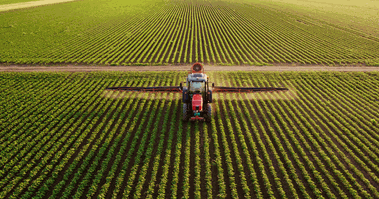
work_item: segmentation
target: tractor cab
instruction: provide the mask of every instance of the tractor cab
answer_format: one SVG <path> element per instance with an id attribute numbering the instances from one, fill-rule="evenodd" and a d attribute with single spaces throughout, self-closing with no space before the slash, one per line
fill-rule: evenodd
<path id="1" fill-rule="evenodd" d="M 207 76 L 204 74 L 198 73 L 194 73 L 196 74 L 190 74 L 188 75 L 186 83 L 188 87 L 188 91 L 192 93 L 202 93 L 206 92 L 207 88 Z"/>
<path id="2" fill-rule="evenodd" d="M 205 81 L 193 81 L 189 82 L 189 86 L 188 88 L 190 93 L 204 93 L 206 89 L 205 86 Z"/>

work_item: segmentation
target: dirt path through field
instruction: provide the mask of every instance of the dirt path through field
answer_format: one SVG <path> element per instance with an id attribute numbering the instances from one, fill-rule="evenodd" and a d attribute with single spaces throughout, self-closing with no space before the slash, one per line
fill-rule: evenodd
<path id="1" fill-rule="evenodd" d="M 102 71 L 188 71 L 191 67 L 190 65 L 184 66 L 74 66 L 70 65 L 66 66 L 14 66 L 0 66 L 0 72 L 21 72 L 44 71 L 58 71 L 79 72 Z M 206 71 L 353 71 L 360 72 L 379 71 L 379 67 L 355 66 L 338 67 L 318 66 L 208 66 L 204 65 Z"/>
<path id="2" fill-rule="evenodd" d="M 0 5 L 0 12 L 2 11 L 6 11 L 10 10 L 23 8 L 34 7 L 44 5 L 59 3 L 65 2 L 76 1 L 74 0 L 42 0 L 38 1 L 23 2 L 11 4 Z"/>

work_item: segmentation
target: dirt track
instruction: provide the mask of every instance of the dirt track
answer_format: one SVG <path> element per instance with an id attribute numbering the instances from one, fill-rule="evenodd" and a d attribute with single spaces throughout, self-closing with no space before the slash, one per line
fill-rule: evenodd
<path id="1" fill-rule="evenodd" d="M 41 0 L 39 1 L 22 2 L 18 3 L 10 4 L 0 5 L 0 12 L 3 11 L 5 11 L 17 9 L 26 8 L 39 6 L 53 4 L 67 2 L 74 1 L 76 0 Z"/>
<path id="2" fill-rule="evenodd" d="M 8 66 L 0 66 L 0 72 L 21 72 L 44 71 L 58 71 L 79 72 L 102 71 L 186 71 L 190 69 L 190 65 L 182 66 L 75 66 L 71 65 L 65 66 L 21 66 L 12 65 Z M 205 65 L 205 70 L 208 71 L 357 71 L 365 72 L 374 71 L 379 71 L 379 67 L 355 66 L 338 67 L 320 66 L 259 66 L 209 66 Z"/>

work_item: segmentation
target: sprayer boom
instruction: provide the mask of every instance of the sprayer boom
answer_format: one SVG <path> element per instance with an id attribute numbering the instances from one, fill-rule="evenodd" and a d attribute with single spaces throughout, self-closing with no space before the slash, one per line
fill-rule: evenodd
<path id="1" fill-rule="evenodd" d="M 289 89 L 287 88 L 282 88 L 264 87 L 258 87 L 260 88 L 254 87 L 224 87 L 214 86 L 212 92 L 214 93 L 219 92 L 238 93 L 244 92 L 248 93 L 255 92 L 262 92 L 279 91 L 286 91 Z"/>
<path id="2" fill-rule="evenodd" d="M 146 92 L 171 92 L 178 93 L 182 92 L 181 88 L 178 86 L 165 86 L 163 87 L 110 87 L 105 89 L 108 90 L 112 90 L 125 91 L 129 91 Z"/>

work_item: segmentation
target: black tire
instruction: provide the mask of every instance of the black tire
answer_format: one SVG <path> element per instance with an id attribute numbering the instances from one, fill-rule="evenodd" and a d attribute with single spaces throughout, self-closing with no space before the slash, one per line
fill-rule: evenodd
<path id="1" fill-rule="evenodd" d="M 212 117 L 211 118 L 212 114 L 212 111 L 211 104 L 208 103 L 207 106 L 205 116 L 206 121 L 209 122 L 210 122 Z"/>
<path id="2" fill-rule="evenodd" d="M 188 121 L 189 118 L 188 113 L 188 108 L 187 104 L 183 104 L 183 119 L 182 117 L 183 121 Z"/>

